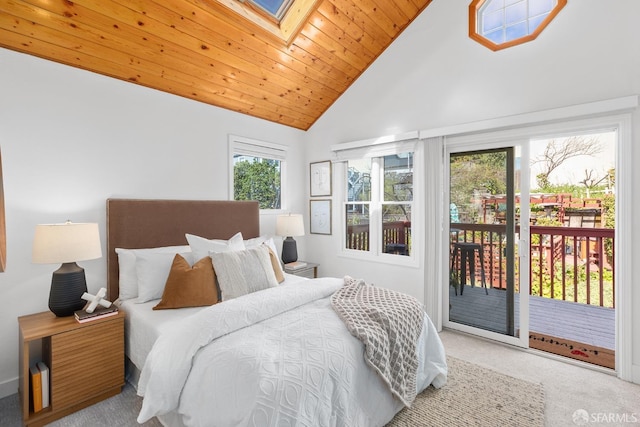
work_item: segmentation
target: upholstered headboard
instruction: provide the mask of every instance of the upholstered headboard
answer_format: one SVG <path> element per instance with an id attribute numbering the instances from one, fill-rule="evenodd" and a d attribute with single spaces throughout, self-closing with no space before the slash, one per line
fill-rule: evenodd
<path id="1" fill-rule="evenodd" d="M 114 301 L 119 295 L 119 281 L 118 258 L 114 248 L 123 248 L 132 249 L 179 245 L 186 245 L 185 232 L 210 239 L 228 239 L 238 232 L 242 232 L 244 239 L 258 237 L 260 232 L 258 201 L 223 201 L 175 200 L 112 199 L 107 199 L 107 279 L 109 300 Z"/>

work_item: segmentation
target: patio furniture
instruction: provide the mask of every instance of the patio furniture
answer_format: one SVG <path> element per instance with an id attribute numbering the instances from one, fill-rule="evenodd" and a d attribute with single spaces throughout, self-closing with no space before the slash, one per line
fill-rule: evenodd
<path id="1" fill-rule="evenodd" d="M 488 296 L 488 292 L 486 284 L 484 266 L 484 256 L 482 244 L 470 242 L 454 242 L 453 246 L 450 271 L 457 270 L 457 262 L 459 257 L 459 278 L 458 282 L 460 286 L 460 293 L 462 296 L 467 276 L 467 264 L 469 268 L 470 284 L 473 288 L 475 285 L 475 276 L 476 252 L 479 258 L 480 272 L 482 285 L 485 289 L 485 292 Z"/>
<path id="2" fill-rule="evenodd" d="M 398 243 L 390 243 L 386 245 L 385 252 L 386 253 L 401 255 L 408 255 L 407 250 L 407 245 Z"/>

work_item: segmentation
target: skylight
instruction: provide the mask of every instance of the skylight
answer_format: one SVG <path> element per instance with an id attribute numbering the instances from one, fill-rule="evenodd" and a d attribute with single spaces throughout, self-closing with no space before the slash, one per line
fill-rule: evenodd
<path id="1" fill-rule="evenodd" d="M 566 0 L 473 0 L 470 6 L 470 36 L 491 49 L 496 50 L 522 43 L 535 39 L 562 8 L 566 4 Z"/>
<path id="2" fill-rule="evenodd" d="M 282 40 L 288 45 L 292 41 L 320 0 L 202 0 L 204 4 L 209 3 L 214 3 L 223 5 L 249 21 L 274 35 Z"/>
<path id="3" fill-rule="evenodd" d="M 261 10 L 265 12 L 279 22 L 285 14 L 293 2 L 295 0 L 244 0 L 256 6 Z"/>

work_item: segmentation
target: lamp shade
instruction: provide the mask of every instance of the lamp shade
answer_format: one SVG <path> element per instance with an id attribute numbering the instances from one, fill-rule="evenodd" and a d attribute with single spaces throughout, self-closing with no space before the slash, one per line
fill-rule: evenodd
<path id="1" fill-rule="evenodd" d="M 303 218 L 301 214 L 289 214 L 285 215 L 278 215 L 276 222 L 276 235 L 281 236 L 301 236 L 305 235 L 304 228 Z"/>
<path id="2" fill-rule="evenodd" d="M 100 258 L 102 256 L 100 239 L 98 225 L 97 223 L 75 223 L 67 222 L 63 224 L 42 224 L 36 226 L 32 251 L 32 259 L 33 263 L 48 264 L 66 263 Z"/>

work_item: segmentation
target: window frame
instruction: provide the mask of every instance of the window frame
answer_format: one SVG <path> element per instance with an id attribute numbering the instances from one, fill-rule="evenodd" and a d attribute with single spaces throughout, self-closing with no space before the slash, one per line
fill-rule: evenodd
<path id="1" fill-rule="evenodd" d="M 567 0 L 557 0 L 557 4 L 554 6 L 545 19 L 541 21 L 537 28 L 531 34 L 499 44 L 497 44 L 483 36 L 479 32 L 481 26 L 479 22 L 479 13 L 483 5 L 489 0 L 473 0 L 470 4 L 468 9 L 469 17 L 469 37 L 484 46 L 494 51 L 501 50 L 531 41 L 537 38 L 540 34 L 566 5 Z"/>
<path id="2" fill-rule="evenodd" d="M 292 43 L 301 30 L 305 22 L 305 18 L 309 16 L 316 7 L 320 0 L 293 0 L 286 13 L 277 21 L 270 15 L 265 12 L 258 6 L 236 0 L 207 0 L 202 4 L 206 7 L 208 3 L 219 4 L 227 8 L 253 24 L 273 35 L 281 40 L 288 46 Z"/>
<path id="3" fill-rule="evenodd" d="M 229 178 L 228 199 L 232 201 L 236 200 L 234 192 L 234 155 L 238 154 L 264 158 L 274 160 L 280 160 L 280 209 L 260 209 L 260 213 L 268 213 L 279 214 L 287 211 L 287 169 L 288 147 L 283 145 L 230 134 L 228 138 Z"/>
<path id="4" fill-rule="evenodd" d="M 250 7 L 258 13 L 262 15 L 276 23 L 279 24 L 293 4 L 296 0 L 283 0 L 278 9 L 275 13 L 269 10 L 258 1 L 254 0 L 245 0 L 244 4 Z"/>
<path id="5" fill-rule="evenodd" d="M 335 154 L 334 162 L 336 174 L 340 181 L 336 187 L 339 191 L 339 204 L 341 224 L 340 229 L 340 249 L 337 256 L 361 260 L 365 260 L 418 268 L 420 263 L 423 241 L 423 229 L 422 206 L 424 198 L 422 194 L 422 180 L 424 159 L 423 150 L 417 132 L 407 134 L 378 138 L 374 140 L 358 141 L 335 145 L 330 148 Z M 401 204 L 411 204 L 411 232 L 412 238 L 411 253 L 407 255 L 385 253 L 382 247 L 382 229 L 383 225 L 382 208 L 385 203 L 384 198 L 384 156 L 403 153 L 413 152 L 413 196 L 411 201 L 406 201 Z M 346 248 L 347 224 L 346 206 L 355 203 L 348 201 L 348 159 L 371 158 L 371 200 L 363 203 L 369 205 L 369 250 L 365 251 Z"/>

